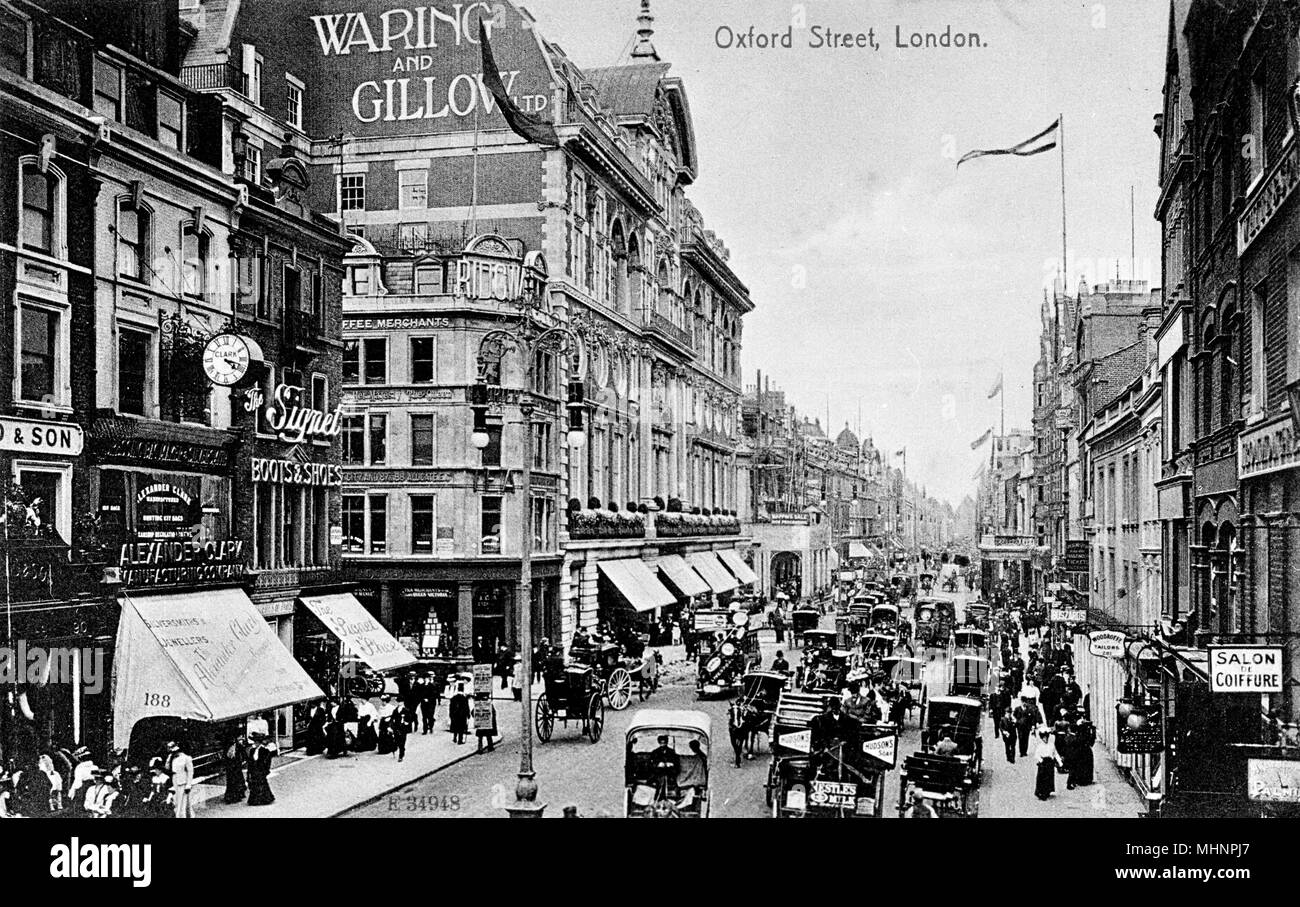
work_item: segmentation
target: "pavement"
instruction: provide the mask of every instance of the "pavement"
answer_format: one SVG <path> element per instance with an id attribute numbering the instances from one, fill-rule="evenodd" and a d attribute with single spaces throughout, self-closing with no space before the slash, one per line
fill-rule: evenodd
<path id="1" fill-rule="evenodd" d="M 439 709 L 432 734 L 410 734 L 404 759 L 399 762 L 394 754 L 352 753 L 341 757 L 307 756 L 300 750 L 290 751 L 276 758 L 268 782 L 277 801 L 264 806 L 250 806 L 245 802 L 224 804 L 225 781 L 222 775 L 209 776 L 194 787 L 195 817 L 212 818 L 324 818 L 384 800 L 385 796 L 477 755 L 477 738 L 471 735 L 464 744 L 455 744 L 449 731 L 446 698 Z M 511 691 L 497 688 L 492 692 L 502 736 L 496 740 L 497 754 L 503 750 L 517 755 L 520 730 L 520 708 Z M 664 659 L 665 683 L 693 673 L 683 646 L 657 646 Z M 540 682 L 533 687 L 534 701 L 545 689 Z"/>

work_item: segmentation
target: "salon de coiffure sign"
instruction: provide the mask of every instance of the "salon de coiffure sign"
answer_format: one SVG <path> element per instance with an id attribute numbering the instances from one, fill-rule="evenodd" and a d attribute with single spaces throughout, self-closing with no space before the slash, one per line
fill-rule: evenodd
<path id="1" fill-rule="evenodd" d="M 507 128 L 483 79 L 478 22 L 484 21 L 506 90 L 523 111 L 551 120 L 551 75 L 530 22 L 512 4 L 504 2 L 443 2 L 405 5 L 388 0 L 368 3 L 357 0 L 296 2 L 269 6 L 284 8 L 272 14 L 285 28 L 266 39 L 289 36 L 294 46 L 296 66 L 306 69 L 310 84 L 321 86 L 309 117 L 317 133 L 344 132 L 359 136 L 461 131 Z"/>

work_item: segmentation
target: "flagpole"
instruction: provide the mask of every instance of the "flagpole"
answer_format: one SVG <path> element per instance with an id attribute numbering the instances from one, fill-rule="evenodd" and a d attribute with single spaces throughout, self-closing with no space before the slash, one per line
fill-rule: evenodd
<path id="1" fill-rule="evenodd" d="M 1062 246 L 1061 271 L 1061 296 L 1067 292 L 1068 275 L 1066 215 L 1065 149 L 1063 113 L 1059 113 L 1058 118 L 1059 127 L 1060 173 L 1062 208 L 1061 236 Z M 1054 301 L 1056 327 L 1054 341 L 1058 360 L 1060 355 L 1061 338 L 1060 311 L 1059 296 Z"/>
<path id="2" fill-rule="evenodd" d="M 1005 393 L 1004 374 L 1000 371 L 999 384 L 1000 412 L 1000 431 L 1005 436 Z"/>
<path id="3" fill-rule="evenodd" d="M 472 168 L 470 213 L 471 237 L 477 236 L 477 206 L 478 184 L 478 172 L 480 129 L 478 106 L 475 104 L 474 131 L 472 157 Z"/>

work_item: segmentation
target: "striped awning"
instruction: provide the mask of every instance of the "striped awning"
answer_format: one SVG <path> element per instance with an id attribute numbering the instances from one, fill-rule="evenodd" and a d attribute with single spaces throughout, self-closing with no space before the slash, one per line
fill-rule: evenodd
<path id="1" fill-rule="evenodd" d="M 714 552 L 700 552 L 688 555 L 687 560 L 691 567 L 695 569 L 715 593 L 719 594 L 735 590 L 738 585 L 736 578 L 725 568 Z"/>
<path id="2" fill-rule="evenodd" d="M 715 552 L 725 565 L 743 586 L 757 582 L 757 576 L 736 550 L 732 549 L 723 549 Z"/>
<path id="3" fill-rule="evenodd" d="M 676 589 L 680 595 L 688 598 L 694 596 L 708 593 L 710 588 L 699 575 L 686 562 L 680 555 L 666 555 L 660 557 L 655 564 L 671 586 Z"/>
<path id="4" fill-rule="evenodd" d="M 639 612 L 646 611 L 676 603 L 676 597 L 659 581 L 642 560 L 635 558 L 599 562 L 598 567 L 633 608 Z"/>

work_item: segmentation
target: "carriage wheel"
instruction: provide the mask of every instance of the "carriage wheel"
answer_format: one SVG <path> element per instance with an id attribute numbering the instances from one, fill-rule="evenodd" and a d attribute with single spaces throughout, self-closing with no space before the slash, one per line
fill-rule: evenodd
<path id="1" fill-rule="evenodd" d="M 550 740 L 553 733 L 555 721 L 555 715 L 545 694 L 542 694 L 537 701 L 535 725 L 539 741 L 544 743 Z"/>
<path id="2" fill-rule="evenodd" d="M 603 731 L 605 707 L 600 695 L 595 693 L 589 701 L 587 720 L 587 733 L 593 743 L 597 743 L 600 739 Z"/>
<path id="3" fill-rule="evenodd" d="M 610 707 L 618 712 L 627 708 L 631 701 L 632 695 L 632 685 L 631 676 L 625 668 L 620 666 L 612 671 L 606 683 L 605 693 L 608 698 Z"/>

